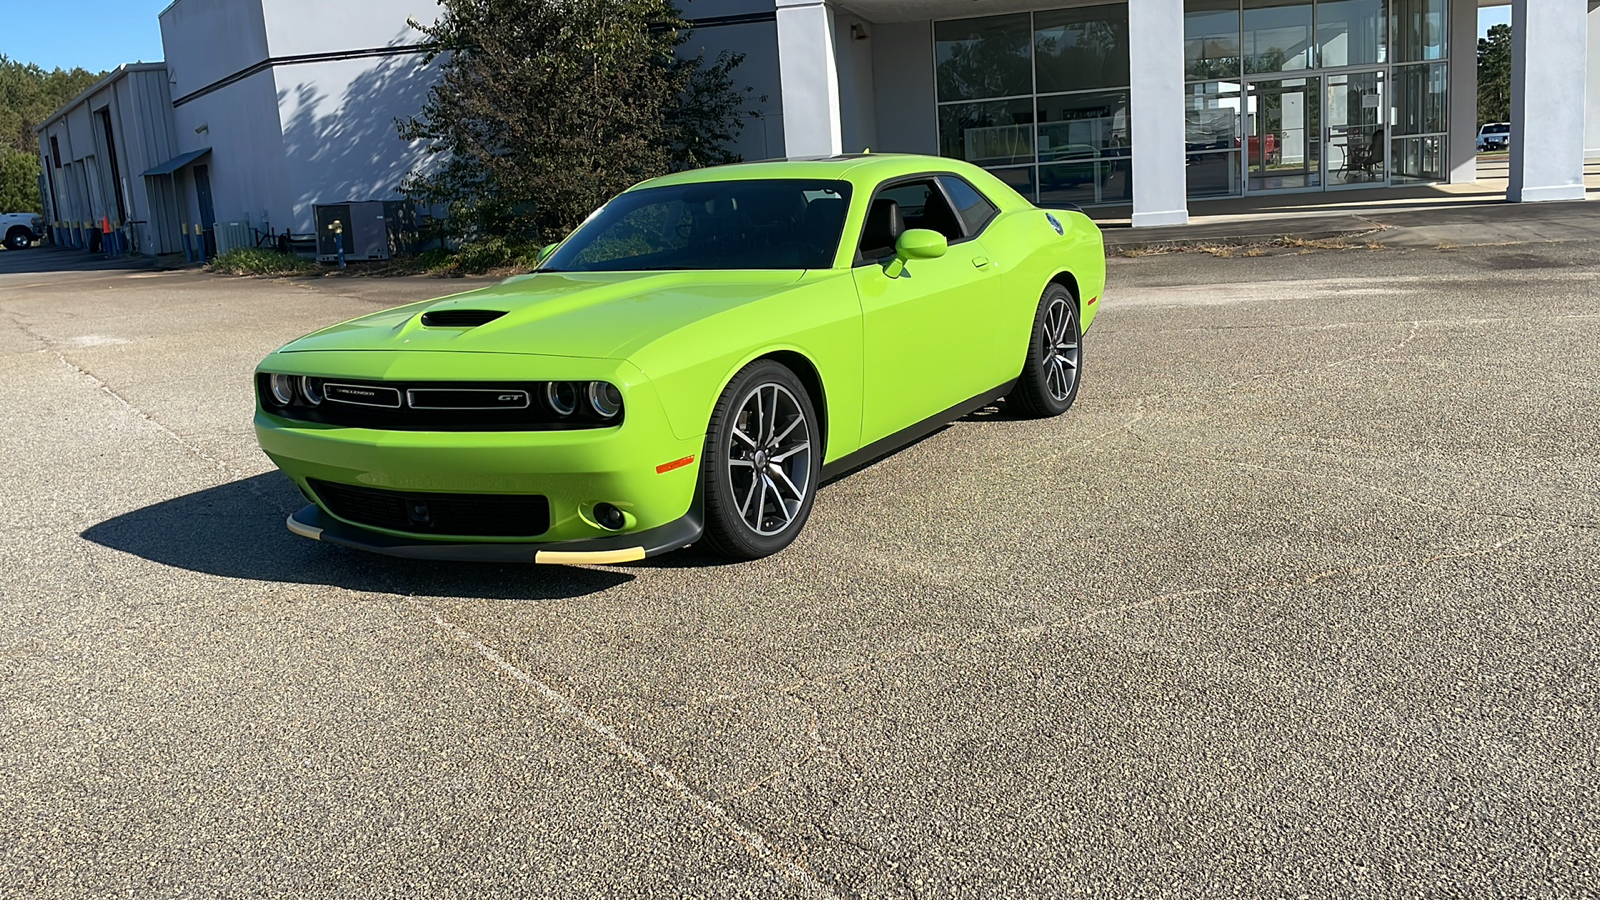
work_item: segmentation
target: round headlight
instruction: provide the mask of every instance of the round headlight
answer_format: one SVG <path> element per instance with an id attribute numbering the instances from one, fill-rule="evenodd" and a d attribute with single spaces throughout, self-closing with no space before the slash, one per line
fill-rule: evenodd
<path id="1" fill-rule="evenodd" d="M 314 378 L 304 375 L 300 380 L 300 394 L 311 406 L 319 406 L 323 401 L 324 397 L 322 388 L 323 380 L 319 378 Z"/>
<path id="2" fill-rule="evenodd" d="M 619 388 L 607 382 L 593 382 L 589 385 L 588 396 L 590 405 L 596 414 L 606 419 L 614 418 L 621 411 L 622 403 L 622 397 Z"/>
<path id="3" fill-rule="evenodd" d="M 269 379 L 269 387 L 271 398 L 280 406 L 287 406 L 294 400 L 294 379 L 291 375 L 279 374 L 272 374 Z"/>
<path id="4" fill-rule="evenodd" d="M 547 403 L 554 412 L 562 416 L 568 416 L 575 412 L 578 404 L 578 389 L 574 384 L 567 382 L 551 382 L 546 385 L 545 396 Z"/>

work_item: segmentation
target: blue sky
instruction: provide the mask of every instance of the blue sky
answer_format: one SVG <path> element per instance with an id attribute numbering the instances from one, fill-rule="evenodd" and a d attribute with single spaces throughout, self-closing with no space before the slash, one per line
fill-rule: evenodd
<path id="1" fill-rule="evenodd" d="M 91 70 L 109 69 L 124 62 L 161 60 L 162 52 L 157 15 L 171 0 L 93 0 L 72 5 L 71 15 L 63 15 L 60 4 L 40 2 L 8 2 L 0 16 L 0 53 L 19 61 L 36 63 L 46 68 L 81 66 Z M 1509 5 L 1479 11 L 1480 34 L 1485 33 L 1490 25 L 1509 22 Z"/>

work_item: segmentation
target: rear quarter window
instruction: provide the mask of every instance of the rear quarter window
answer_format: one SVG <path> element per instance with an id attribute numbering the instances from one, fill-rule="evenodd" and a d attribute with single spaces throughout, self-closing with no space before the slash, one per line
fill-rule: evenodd
<path id="1" fill-rule="evenodd" d="M 998 208 L 978 191 L 962 179 L 951 176 L 940 176 L 940 180 L 964 224 L 969 235 L 977 235 L 998 212 Z"/>

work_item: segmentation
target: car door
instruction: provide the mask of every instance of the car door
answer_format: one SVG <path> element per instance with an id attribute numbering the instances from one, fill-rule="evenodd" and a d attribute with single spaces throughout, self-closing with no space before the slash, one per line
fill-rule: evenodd
<path id="1" fill-rule="evenodd" d="M 878 189 L 869 203 L 853 273 L 863 311 L 863 446 L 939 413 L 999 384 L 989 352 L 999 331 L 985 314 L 986 297 L 997 267 L 980 241 L 969 233 L 933 175 L 887 183 Z M 915 227 L 942 232 L 951 245 L 941 258 L 908 260 L 899 276 L 891 278 L 886 270 L 899 234 Z"/>

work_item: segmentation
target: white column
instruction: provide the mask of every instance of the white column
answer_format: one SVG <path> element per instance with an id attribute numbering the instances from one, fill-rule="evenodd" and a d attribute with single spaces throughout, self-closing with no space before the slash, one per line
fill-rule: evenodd
<path id="1" fill-rule="evenodd" d="M 842 133 L 833 18 L 832 10 L 821 0 L 777 0 L 777 27 L 785 148 L 785 156 L 830 156 L 842 153 Z"/>
<path id="2" fill-rule="evenodd" d="M 1477 72 L 1476 57 L 1479 5 L 1468 0 L 1454 0 L 1449 7 L 1447 76 L 1449 136 L 1447 140 L 1448 183 L 1469 183 L 1477 181 L 1476 136 L 1480 124 L 1477 120 Z"/>
<path id="3" fill-rule="evenodd" d="M 1588 16 L 1588 47 L 1585 156 L 1589 158 L 1600 157 L 1600 2 L 1590 0 Z"/>
<path id="4" fill-rule="evenodd" d="M 1183 0 L 1129 0 L 1129 46 L 1131 73 L 1130 95 L 1133 185 L 1133 227 L 1188 224 L 1186 183 L 1183 30 Z"/>
<path id="5" fill-rule="evenodd" d="M 1513 0 L 1512 142 L 1508 199 L 1514 202 L 1527 202 L 1584 199 L 1583 162 L 1587 68 L 1588 0 Z"/>

